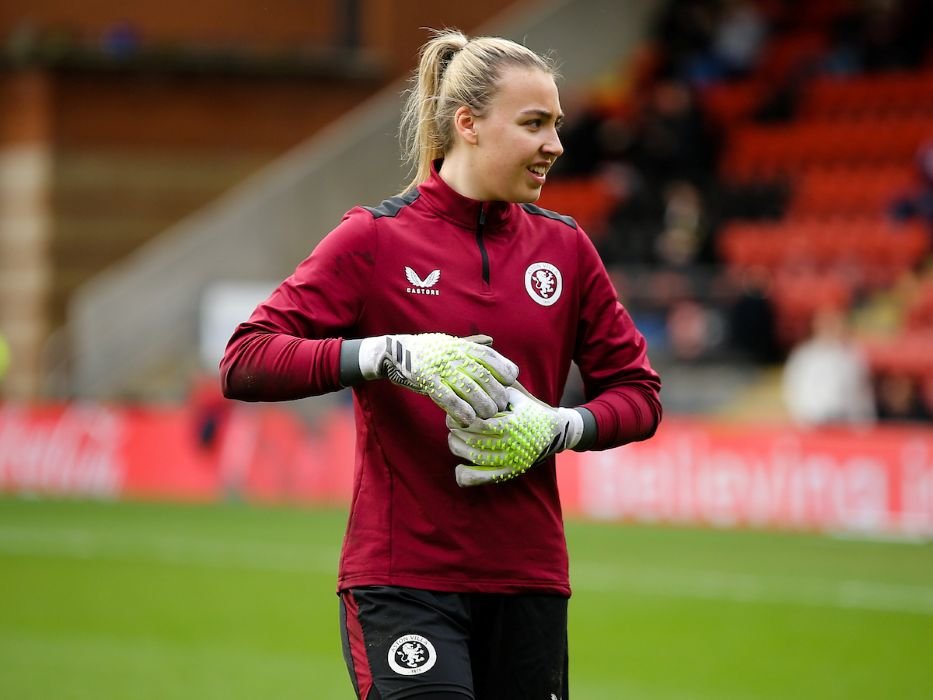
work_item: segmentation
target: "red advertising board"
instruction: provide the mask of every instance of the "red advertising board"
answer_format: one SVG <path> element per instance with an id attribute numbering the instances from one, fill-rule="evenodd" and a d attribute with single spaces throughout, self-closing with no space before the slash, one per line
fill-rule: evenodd
<path id="1" fill-rule="evenodd" d="M 921 428 L 828 429 L 804 432 L 784 426 L 722 425 L 713 423 L 668 420 L 653 439 L 604 452 L 561 455 L 560 479 L 565 508 L 574 514 L 613 520 L 800 529 L 933 536 L 933 429 Z"/>
<path id="2" fill-rule="evenodd" d="M 933 428 L 881 427 L 871 429 L 802 431 L 779 425 L 746 425 L 667 419 L 653 440 L 607 451 L 559 455 L 559 476 L 565 513 L 584 517 L 628 521 L 857 532 L 933 537 Z M 117 498 L 150 498 L 210 500 L 232 497 L 258 501 L 343 504 L 348 502 L 353 476 L 354 429 L 352 415 L 345 409 L 335 411 L 310 429 L 290 413 L 276 406 L 235 404 L 209 441 L 195 411 L 189 407 L 113 406 L 98 404 L 68 404 L 44 406 L 0 406 L 0 492 Z"/>
<path id="3" fill-rule="evenodd" d="M 120 498 L 165 498 L 191 500 L 211 500 L 226 497 L 282 502 L 346 502 L 351 487 L 354 443 L 352 417 L 337 411 L 311 432 L 293 414 L 275 407 L 239 405 L 227 412 L 213 440 L 205 441 L 199 413 L 187 407 L 134 407 L 93 404 L 67 404 L 50 406 L 0 406 L 0 491 L 38 494 Z"/>

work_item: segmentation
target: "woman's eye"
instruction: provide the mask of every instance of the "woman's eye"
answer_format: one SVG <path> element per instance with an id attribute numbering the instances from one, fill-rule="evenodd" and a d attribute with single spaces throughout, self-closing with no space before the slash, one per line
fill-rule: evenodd
<path id="1" fill-rule="evenodd" d="M 526 125 L 535 128 L 539 128 L 541 125 L 541 120 L 539 119 L 536 119 L 526 122 Z"/>

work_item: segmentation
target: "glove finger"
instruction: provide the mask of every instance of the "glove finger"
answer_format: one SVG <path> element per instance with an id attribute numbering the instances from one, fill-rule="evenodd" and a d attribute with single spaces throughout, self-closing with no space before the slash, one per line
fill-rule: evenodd
<path id="1" fill-rule="evenodd" d="M 487 428 L 482 428 L 478 426 L 475 428 L 471 427 L 479 423 L 486 425 L 488 421 L 490 421 L 498 417 L 498 415 L 492 419 L 488 419 L 476 418 L 469 423 L 460 423 L 455 417 L 448 413 L 446 419 L 446 427 L 450 430 L 484 430 Z"/>
<path id="2" fill-rule="evenodd" d="M 476 438 L 468 434 L 466 436 L 459 431 L 452 431 L 448 436 L 448 445 L 451 452 L 455 455 L 471 461 L 478 466 L 489 467 L 498 467 L 508 462 L 508 453 L 502 449 L 502 442 L 496 438 L 485 439 L 485 444 L 477 444 Z"/>
<path id="3" fill-rule="evenodd" d="M 509 426 L 510 416 L 507 412 L 495 415 L 491 418 L 477 418 L 469 424 L 455 424 L 455 421 L 447 420 L 447 426 L 451 431 L 460 433 L 464 439 L 471 438 L 498 438 L 504 435 Z"/>
<path id="4" fill-rule="evenodd" d="M 432 400 L 459 423 L 465 425 L 471 424 L 476 418 L 476 414 L 471 405 L 455 393 L 450 387 L 440 382 L 430 393 Z"/>
<path id="5" fill-rule="evenodd" d="M 493 343 L 493 338 L 487 335 L 483 334 L 478 334 L 469 336 L 463 338 L 464 341 L 475 343 L 479 345 L 487 346 L 491 346 Z"/>
<path id="6" fill-rule="evenodd" d="M 494 436 L 489 437 L 479 436 L 459 430 L 453 430 L 447 434 L 447 445 L 452 453 L 458 456 L 484 466 L 497 465 L 504 463 L 506 455 L 502 448 L 502 440 Z"/>
<path id="7" fill-rule="evenodd" d="M 461 464 L 456 467 L 455 472 L 457 484 L 463 488 L 495 483 L 497 479 L 502 479 L 509 476 L 509 470 L 504 468 L 495 469 L 483 468 L 472 465 Z"/>
<path id="8" fill-rule="evenodd" d="M 456 456 L 467 460 L 471 459 L 470 454 L 475 451 L 458 435 L 454 433 L 450 433 L 448 436 L 448 445 L 450 452 Z"/>
<path id="9" fill-rule="evenodd" d="M 481 360 L 472 357 L 458 369 L 473 381 L 483 393 L 490 397 L 490 401 L 496 405 L 497 411 L 502 411 L 506 410 L 508 403 L 507 389 L 509 384 L 503 384 L 494 372 L 489 369 Z"/>
<path id="10" fill-rule="evenodd" d="M 446 426 L 449 430 L 468 428 L 467 424 L 462 424 L 456 419 L 448 413 L 445 420 Z"/>
<path id="11" fill-rule="evenodd" d="M 477 454 L 486 452 L 498 454 L 503 454 L 503 441 L 501 436 L 493 435 L 481 435 L 460 429 L 456 429 L 449 432 L 448 437 L 449 445 L 452 440 L 464 446 L 464 449 L 468 449 Z M 477 463 L 488 464 L 488 460 L 483 460 Z"/>
<path id="12" fill-rule="evenodd" d="M 548 409 L 553 409 L 548 404 L 542 401 L 535 396 L 526 388 L 520 382 L 516 381 L 509 388 L 509 401 L 515 405 L 520 405 L 524 401 L 523 397 L 533 402 L 538 405 Z"/>
<path id="13" fill-rule="evenodd" d="M 447 381 L 448 386 L 463 400 L 470 405 L 479 418 L 492 418 L 499 410 L 498 402 L 488 393 L 485 387 L 478 383 L 470 373 L 462 368 L 458 368 L 455 377 Z"/>
<path id="14" fill-rule="evenodd" d="M 496 406 L 498 412 L 507 411 L 509 403 L 507 387 L 502 384 L 493 376 L 489 372 L 484 370 L 481 375 L 476 379 L 482 390 Z"/>
<path id="15" fill-rule="evenodd" d="M 519 369 L 516 364 L 490 347 L 483 345 L 474 345 L 469 354 L 476 362 L 482 365 L 491 372 L 497 381 L 507 386 L 513 384 L 519 373 Z"/>
<path id="16" fill-rule="evenodd" d="M 506 388 L 506 399 L 508 403 L 508 411 L 512 412 L 516 412 L 529 403 L 530 399 L 529 395 L 525 392 L 520 391 L 515 385 Z"/>

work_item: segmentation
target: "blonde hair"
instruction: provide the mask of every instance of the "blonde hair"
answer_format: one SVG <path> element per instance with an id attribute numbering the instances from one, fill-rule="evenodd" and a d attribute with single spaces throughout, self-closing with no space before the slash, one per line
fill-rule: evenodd
<path id="1" fill-rule="evenodd" d="M 444 156 L 453 145 L 453 117 L 459 107 L 467 105 L 476 115 L 481 116 L 497 93 L 498 83 L 504 69 L 513 66 L 539 69 L 557 78 L 557 70 L 553 57 L 540 55 L 528 48 L 511 40 L 497 37 L 469 38 L 457 29 L 432 30 L 432 37 L 420 48 L 418 65 L 413 74 L 402 114 L 399 134 L 404 160 L 415 174 L 404 192 L 411 191 L 430 176 L 432 161 Z"/>

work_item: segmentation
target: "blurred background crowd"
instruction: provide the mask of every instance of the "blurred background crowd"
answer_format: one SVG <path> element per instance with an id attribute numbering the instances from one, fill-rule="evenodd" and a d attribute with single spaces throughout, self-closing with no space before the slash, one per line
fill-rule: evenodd
<path id="1" fill-rule="evenodd" d="M 563 83 L 565 154 L 553 171 L 539 204 L 574 216 L 594 239 L 665 380 L 666 410 L 735 419 L 791 420 L 808 425 L 845 422 L 931 422 L 933 415 L 933 3 L 918 0 L 668 0 L 636 4 L 641 24 L 609 50 L 610 64 Z M 425 8 L 409 2 L 349 0 L 310 4 L 280 0 L 259 13 L 208 1 L 196 10 L 144 2 L 132 10 L 102 0 L 78 11 L 50 0 L 0 9 L 0 204 L 0 396 L 15 400 L 87 398 L 157 401 L 197 396 L 209 404 L 217 339 L 232 330 L 231 318 L 207 302 L 221 298 L 240 313 L 295 264 L 353 203 L 374 203 L 404 180 L 395 159 L 380 171 L 380 152 L 366 139 L 377 138 L 398 158 L 392 131 L 401 79 L 413 63 L 423 26 L 455 25 L 474 32 L 499 4 L 479 1 L 468 8 Z M 366 119 L 391 92 L 384 123 L 366 133 Z M 274 237 L 286 230 L 302 231 L 284 243 Z M 539 3 L 513 3 L 516 12 Z M 568 69 L 578 56 L 562 55 Z"/>
<path id="2" fill-rule="evenodd" d="M 764 0 L 669 0 L 654 16 L 649 41 L 585 95 L 574 95 L 559 183 L 551 182 L 542 199 L 543 205 L 577 211 L 614 274 L 621 296 L 647 333 L 660 364 L 675 363 L 674 376 L 690 385 L 689 375 L 709 375 L 692 393 L 674 395 L 676 409 L 788 417 L 805 424 L 882 421 L 930 421 L 933 411 L 933 108 L 933 5 L 909 0 L 799 3 Z M 724 404 L 718 395 L 737 372 L 740 389 Z"/>

